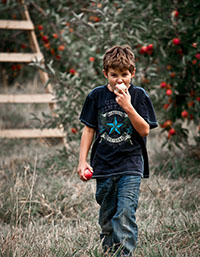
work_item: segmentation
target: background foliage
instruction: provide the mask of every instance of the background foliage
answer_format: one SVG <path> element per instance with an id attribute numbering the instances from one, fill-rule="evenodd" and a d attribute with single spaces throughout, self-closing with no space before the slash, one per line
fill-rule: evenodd
<path id="1" fill-rule="evenodd" d="M 136 56 L 136 65 L 137 71 L 134 83 L 145 88 L 152 98 L 158 114 L 158 119 L 166 138 L 165 144 L 183 146 L 187 141 L 188 131 L 187 126 L 192 123 L 196 126 L 194 137 L 199 143 L 200 83 L 199 79 L 200 71 L 200 30 L 199 13 L 200 3 L 194 0 L 182 1 L 175 0 L 171 1 L 158 0 L 154 1 L 132 1 L 128 0 L 120 1 L 66 1 L 62 0 L 40 1 L 26 0 L 30 14 L 35 26 L 41 50 L 44 54 L 46 63 L 46 70 L 50 75 L 51 81 L 54 85 L 55 92 L 58 103 L 57 116 L 53 118 L 47 116 L 45 126 L 55 126 L 63 124 L 68 136 L 68 141 L 80 137 L 80 124 L 78 118 L 83 102 L 88 92 L 96 86 L 106 83 L 102 73 L 102 59 L 106 50 L 115 44 L 130 44 Z M 3 41 L 0 47 L 0 51 L 19 51 L 26 52 L 30 51 L 25 34 L 18 30 L 18 35 L 3 31 Z M 21 19 L 19 5 L 14 1 L 5 1 L 1 1 L 1 19 Z M 5 65 L 10 74 L 9 79 L 15 78 L 21 72 L 22 68 L 20 64 Z"/>

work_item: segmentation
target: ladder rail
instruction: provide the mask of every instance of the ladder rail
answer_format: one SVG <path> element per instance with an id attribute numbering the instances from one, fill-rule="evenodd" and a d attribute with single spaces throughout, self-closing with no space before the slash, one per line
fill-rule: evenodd
<path id="1" fill-rule="evenodd" d="M 11 30 L 34 30 L 34 26 L 31 20 L 23 21 L 25 20 L 0 20 L 0 29 Z"/>
<path id="2" fill-rule="evenodd" d="M 62 129 L 56 128 L 54 129 L 12 129 L 0 130 L 0 138 L 19 138 L 23 139 L 34 138 L 43 138 L 41 137 L 50 138 L 64 138 L 65 136 L 65 134 Z"/>
<path id="3" fill-rule="evenodd" d="M 42 61 L 44 57 L 43 57 L 42 53 L 0 53 L 0 62 L 5 62 L 22 63 L 29 63 L 35 60 L 39 61 L 40 62 Z"/>
<path id="4" fill-rule="evenodd" d="M 35 29 L 34 25 L 31 20 L 28 10 L 27 6 L 24 0 L 16 0 L 21 4 L 23 8 L 22 15 L 23 21 L 15 20 L 0 20 L 0 29 L 15 30 L 22 30 L 27 31 L 29 38 L 30 47 L 33 53 L 0 53 L 0 62 L 18 62 L 29 63 L 35 60 L 39 61 L 44 66 L 44 59 L 43 55 L 40 50 L 39 44 L 35 33 Z M 12 129 L 0 130 L 0 138 L 41 138 L 43 137 L 52 138 L 56 137 L 61 138 L 65 141 L 65 133 L 63 128 L 57 128 L 53 129 Z M 42 94 L 10 95 L 0 95 L 0 102 L 5 104 L 10 103 L 48 103 L 54 117 L 53 109 L 54 111 L 56 104 L 56 102 L 54 98 L 53 91 L 51 84 L 49 83 L 46 88 L 46 94 Z M 39 68 L 39 72 L 42 83 L 45 84 L 48 82 L 49 78 L 47 73 L 40 69 Z"/>
<path id="5" fill-rule="evenodd" d="M 20 104 L 25 103 L 25 104 L 40 103 L 50 103 L 52 104 L 56 102 L 55 98 L 52 94 L 48 93 L 50 94 L 8 94 L 0 94 L 0 104 L 5 104 L 16 103 Z"/>

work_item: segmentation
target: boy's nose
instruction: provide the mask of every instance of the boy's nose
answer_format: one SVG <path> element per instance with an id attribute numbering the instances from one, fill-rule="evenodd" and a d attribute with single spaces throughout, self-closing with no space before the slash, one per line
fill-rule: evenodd
<path id="1" fill-rule="evenodd" d="M 123 83 L 123 81 L 120 77 L 117 81 L 118 85 L 119 84 Z"/>

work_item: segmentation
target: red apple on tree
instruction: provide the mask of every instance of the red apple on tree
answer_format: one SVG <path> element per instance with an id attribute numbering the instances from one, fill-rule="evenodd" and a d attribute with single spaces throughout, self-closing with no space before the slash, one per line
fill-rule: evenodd
<path id="1" fill-rule="evenodd" d="M 169 104 L 167 103 L 168 104 L 164 104 L 163 107 L 166 111 L 169 107 Z"/>
<path id="2" fill-rule="evenodd" d="M 164 122 L 163 126 L 164 128 L 169 127 L 173 126 L 172 125 L 172 121 L 170 120 L 168 120 Z"/>
<path id="3" fill-rule="evenodd" d="M 187 118 L 188 116 L 188 112 L 185 110 L 183 110 L 181 114 L 181 115 L 183 118 Z"/>
<path id="4" fill-rule="evenodd" d="M 172 94 L 172 90 L 171 89 L 167 89 L 166 91 L 166 95 L 169 96 L 173 95 Z"/>
<path id="5" fill-rule="evenodd" d="M 147 53 L 148 48 L 146 47 L 148 46 L 142 46 L 139 52 L 140 54 L 144 54 Z"/>
<path id="6" fill-rule="evenodd" d="M 167 83 L 163 81 L 163 82 L 160 83 L 160 87 L 162 88 L 166 88 L 167 87 Z"/>
<path id="7" fill-rule="evenodd" d="M 195 55 L 196 59 L 200 60 L 200 53 L 198 53 Z"/>
<path id="8" fill-rule="evenodd" d="M 38 30 L 41 30 L 39 31 L 43 30 L 43 25 L 38 25 Z"/>
<path id="9" fill-rule="evenodd" d="M 179 45 L 180 43 L 180 39 L 178 38 L 174 38 L 172 41 L 174 45 Z"/>
<path id="10" fill-rule="evenodd" d="M 48 43 L 48 36 L 44 35 L 43 37 L 42 35 L 42 41 L 43 39 L 44 43 Z"/>
<path id="11" fill-rule="evenodd" d="M 174 135 L 176 132 L 174 128 L 171 128 L 169 131 L 169 135 Z"/>
<path id="12" fill-rule="evenodd" d="M 149 44 L 147 47 L 147 52 L 150 56 L 151 55 L 153 51 L 153 46 L 154 48 L 153 44 Z"/>
<path id="13" fill-rule="evenodd" d="M 173 10 L 175 11 L 172 11 L 172 16 L 177 18 L 179 16 L 179 12 L 177 10 Z"/>
<path id="14" fill-rule="evenodd" d="M 72 129 L 71 127 L 71 131 L 74 135 L 75 134 L 77 133 L 77 129 L 73 127 Z"/>
<path id="15" fill-rule="evenodd" d="M 59 45 L 58 48 L 59 51 L 64 51 L 65 47 L 64 45 Z"/>

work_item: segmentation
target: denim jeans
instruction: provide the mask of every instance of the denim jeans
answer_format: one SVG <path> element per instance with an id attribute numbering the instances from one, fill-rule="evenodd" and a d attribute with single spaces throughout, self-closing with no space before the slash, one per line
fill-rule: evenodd
<path id="1" fill-rule="evenodd" d="M 133 256 L 132 253 L 136 246 L 138 234 L 138 230 L 136 222 L 135 213 L 137 208 L 140 188 L 141 178 L 140 176 L 129 175 L 127 176 L 118 176 L 112 177 L 105 179 L 97 179 L 96 200 L 100 206 L 99 217 L 99 223 L 101 227 L 102 232 L 100 236 L 102 241 L 104 252 L 116 253 L 115 257 L 116 256 Z"/>

